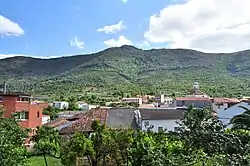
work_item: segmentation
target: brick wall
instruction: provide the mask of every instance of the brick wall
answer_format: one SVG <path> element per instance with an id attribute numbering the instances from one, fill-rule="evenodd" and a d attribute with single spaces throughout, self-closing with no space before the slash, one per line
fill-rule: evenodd
<path id="1" fill-rule="evenodd" d="M 4 117 L 10 118 L 13 113 L 21 111 L 25 111 L 29 112 L 28 119 L 29 120 L 24 120 L 19 122 L 20 126 L 24 128 L 30 128 L 34 129 L 38 126 L 41 126 L 42 124 L 42 112 L 44 108 L 48 107 L 48 103 L 31 102 L 25 101 L 17 101 L 17 96 L 4 96 L 2 102 L 0 102 L 0 105 L 3 105 L 5 108 Z"/>

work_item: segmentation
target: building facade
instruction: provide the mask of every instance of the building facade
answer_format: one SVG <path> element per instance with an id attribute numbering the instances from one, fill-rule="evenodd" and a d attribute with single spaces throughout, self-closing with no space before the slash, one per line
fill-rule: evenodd
<path id="1" fill-rule="evenodd" d="M 207 106 L 212 106 L 212 100 L 210 98 L 204 97 L 177 97 L 176 100 L 176 106 L 179 107 L 188 107 L 192 105 L 194 107 L 199 108 L 203 108 Z"/>
<path id="2" fill-rule="evenodd" d="M 134 112 L 136 121 L 137 124 L 142 131 L 145 131 L 150 130 L 154 132 L 163 132 L 174 131 L 179 127 L 178 123 L 183 116 L 185 110 L 178 110 L 176 109 L 168 110 L 150 109 L 139 109 Z"/>
<path id="3" fill-rule="evenodd" d="M 60 101 L 54 101 L 52 104 L 52 106 L 56 108 L 61 110 L 66 109 L 68 109 L 69 105 L 69 103 L 68 102 Z"/>
<path id="4" fill-rule="evenodd" d="M 142 98 L 124 98 L 123 97 L 122 102 L 127 103 L 136 103 L 140 105 L 142 104 Z"/>
<path id="5" fill-rule="evenodd" d="M 0 93 L 0 105 L 2 105 L 5 109 L 4 113 L 4 117 L 9 118 L 13 116 L 17 119 L 20 126 L 24 128 L 31 128 L 34 133 L 36 128 L 37 127 L 42 125 L 42 116 L 43 118 L 42 112 L 44 108 L 48 107 L 48 103 L 36 101 L 34 101 L 31 95 L 23 93 Z"/>

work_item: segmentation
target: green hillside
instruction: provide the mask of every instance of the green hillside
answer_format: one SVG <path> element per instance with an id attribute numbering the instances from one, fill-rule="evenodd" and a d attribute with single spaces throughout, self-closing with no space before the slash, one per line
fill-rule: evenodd
<path id="1" fill-rule="evenodd" d="M 23 90 L 31 92 L 35 94 L 63 94 L 70 93 L 79 94 L 84 93 L 89 90 L 103 93 L 110 93 L 116 91 L 131 92 L 135 91 L 147 93 L 152 92 L 158 92 L 184 94 L 191 88 L 194 81 L 198 81 L 201 85 L 202 90 L 211 95 L 216 96 L 233 96 L 250 95 L 250 87 L 250 50 L 227 54 L 214 54 L 204 53 L 192 50 L 180 49 L 161 49 L 143 50 L 130 46 L 123 46 L 118 48 L 110 48 L 95 54 L 83 55 L 51 59 L 38 59 L 27 57 L 17 57 L 4 59 L 0 60 L 0 70 L 1 82 L 6 80 L 11 90 Z"/>

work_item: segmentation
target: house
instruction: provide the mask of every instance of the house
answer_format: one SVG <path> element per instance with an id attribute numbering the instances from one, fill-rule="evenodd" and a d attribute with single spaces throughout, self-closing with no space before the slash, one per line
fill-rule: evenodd
<path id="1" fill-rule="evenodd" d="M 172 105 L 173 101 L 173 98 L 169 97 L 165 97 L 164 100 L 164 104 L 167 105 Z"/>
<path id="2" fill-rule="evenodd" d="M 170 109 L 162 111 L 163 110 L 155 109 L 139 109 L 134 112 L 137 125 L 141 128 L 142 131 L 146 131 L 149 129 L 155 132 L 160 132 L 175 131 L 178 126 L 177 122 L 183 117 L 184 113 L 185 110 Z"/>
<path id="3" fill-rule="evenodd" d="M 218 111 L 217 115 L 219 120 L 220 120 L 226 125 L 228 125 L 230 121 L 233 117 L 242 113 L 246 111 L 242 108 L 240 107 L 245 107 L 249 109 L 250 109 L 250 105 L 249 104 L 250 102 L 241 102 L 239 103 L 234 105 L 224 110 Z"/>
<path id="4" fill-rule="evenodd" d="M 48 103 L 40 101 L 35 101 L 31 95 L 26 93 L 20 92 L 8 92 L 4 93 L 0 93 L 0 105 L 1 105 L 5 108 L 4 117 L 9 118 L 13 116 L 14 115 L 21 127 L 25 128 L 29 128 L 33 130 L 32 131 L 31 135 L 35 134 L 36 128 L 37 127 L 42 125 L 42 112 L 44 108 L 48 107 Z"/>
<path id="5" fill-rule="evenodd" d="M 210 98 L 206 97 L 177 97 L 175 100 L 177 108 L 178 107 L 188 107 L 192 105 L 194 107 L 199 108 L 203 108 L 207 106 L 212 106 L 212 100 Z"/>
<path id="6" fill-rule="evenodd" d="M 89 105 L 88 104 L 84 102 L 78 101 L 77 103 L 76 101 L 77 108 L 81 109 L 82 110 L 89 110 Z"/>
<path id="7" fill-rule="evenodd" d="M 107 120 L 106 124 L 108 128 L 109 127 L 113 129 L 137 129 L 137 125 L 135 121 L 134 113 L 134 109 L 126 108 L 112 108 L 107 110 Z"/>
<path id="8" fill-rule="evenodd" d="M 63 111 L 58 113 L 57 114 L 58 118 L 68 118 L 74 116 L 78 114 L 81 114 L 83 112 L 79 111 Z"/>
<path id="9" fill-rule="evenodd" d="M 224 110 L 240 102 L 240 100 L 231 98 L 213 98 L 212 101 L 213 105 L 212 103 L 213 110 L 218 112 L 219 111 Z"/>
<path id="10" fill-rule="evenodd" d="M 50 116 L 48 115 L 44 115 L 43 113 L 42 118 L 42 124 L 46 124 L 46 123 L 50 122 Z"/>
<path id="11" fill-rule="evenodd" d="M 164 103 L 164 95 L 162 94 L 157 94 L 155 97 L 155 102 L 158 103 Z"/>
<path id="12" fill-rule="evenodd" d="M 123 98 L 121 101 L 125 103 L 136 103 L 140 105 L 142 104 L 142 98 Z"/>
<path id="13" fill-rule="evenodd" d="M 59 129 L 60 134 L 66 135 L 70 135 L 76 132 L 76 131 L 80 132 L 91 133 L 92 129 L 91 126 L 93 121 L 97 120 L 102 124 L 106 124 L 107 120 L 107 109 L 103 109 L 97 108 L 96 109 L 92 109 L 83 113 L 79 114 L 78 114 L 67 119 L 69 121 L 66 123 L 62 125 L 64 126 L 60 126 L 56 127 Z"/>
<path id="14" fill-rule="evenodd" d="M 69 105 L 69 103 L 64 101 L 54 101 L 52 104 L 52 106 L 56 108 L 61 110 L 66 109 L 68 109 Z"/>

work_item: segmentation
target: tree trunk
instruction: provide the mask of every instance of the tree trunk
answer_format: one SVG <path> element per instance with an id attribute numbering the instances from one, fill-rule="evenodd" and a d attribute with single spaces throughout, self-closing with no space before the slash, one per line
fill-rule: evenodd
<path id="1" fill-rule="evenodd" d="M 96 160 L 92 160 L 92 166 L 98 166 L 98 162 Z"/>
<path id="2" fill-rule="evenodd" d="M 46 154 L 43 154 L 44 162 L 45 160 L 45 165 L 48 166 L 47 159 L 46 158 Z"/>

